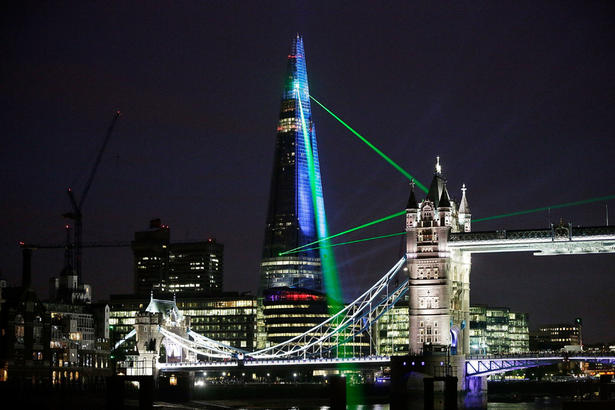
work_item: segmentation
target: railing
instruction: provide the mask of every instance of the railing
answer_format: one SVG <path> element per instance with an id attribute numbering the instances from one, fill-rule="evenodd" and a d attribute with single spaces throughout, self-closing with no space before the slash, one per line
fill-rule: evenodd
<path id="1" fill-rule="evenodd" d="M 581 227 L 559 226 L 555 226 L 551 229 L 517 230 L 504 230 L 477 232 L 465 232 L 451 233 L 449 236 L 449 242 L 482 241 L 505 240 L 542 239 L 558 239 L 567 237 L 571 239 L 578 237 L 582 238 L 600 236 L 615 236 L 615 226 Z"/>

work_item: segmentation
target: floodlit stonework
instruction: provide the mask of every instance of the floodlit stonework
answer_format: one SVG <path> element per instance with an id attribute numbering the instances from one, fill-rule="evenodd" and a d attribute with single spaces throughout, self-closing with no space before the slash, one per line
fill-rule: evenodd
<path id="1" fill-rule="evenodd" d="M 416 199 L 413 184 L 406 211 L 407 251 L 407 264 L 409 279 L 409 349 L 412 354 L 420 354 L 433 348 L 449 346 L 452 354 L 462 355 L 469 352 L 469 297 L 470 293 L 469 278 L 471 264 L 470 253 L 447 249 L 448 237 L 451 232 L 469 232 L 471 228 L 471 215 L 465 192 L 465 184 L 462 188 L 462 198 L 459 205 L 450 198 L 446 185 L 446 180 L 442 175 L 440 162 L 438 157 L 434 176 L 427 197 L 419 203 Z"/>

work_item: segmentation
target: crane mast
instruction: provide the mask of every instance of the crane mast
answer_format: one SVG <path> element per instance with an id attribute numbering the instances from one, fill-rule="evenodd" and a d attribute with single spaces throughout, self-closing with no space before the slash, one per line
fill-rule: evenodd
<path id="1" fill-rule="evenodd" d="M 77 275 L 78 281 L 81 284 L 82 270 L 82 239 L 83 219 L 82 208 L 85 200 L 88 194 L 110 137 L 117 121 L 121 114 L 118 109 L 114 114 L 113 118 L 108 128 L 104 138 L 103 143 L 98 153 L 94 164 L 84 187 L 83 192 L 78 202 L 70 186 L 67 191 L 68 196 L 73 209 L 72 212 L 66 213 L 63 216 L 73 220 L 74 222 L 73 261 L 73 267 Z"/>

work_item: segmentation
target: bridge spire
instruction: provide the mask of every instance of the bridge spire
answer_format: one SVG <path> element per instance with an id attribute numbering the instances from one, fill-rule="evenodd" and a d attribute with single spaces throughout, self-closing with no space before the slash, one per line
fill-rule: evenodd
<path id="1" fill-rule="evenodd" d="M 467 200 L 466 193 L 467 189 L 465 183 L 464 183 L 461 188 L 462 194 L 462 198 L 460 204 L 459 210 L 459 214 L 470 214 L 470 208 Z"/>
<path id="2" fill-rule="evenodd" d="M 440 199 L 442 196 L 445 186 L 445 180 L 442 174 L 442 168 L 440 162 L 440 157 L 437 155 L 436 160 L 435 171 L 426 199 L 432 202 L 433 205 L 436 209 L 439 205 Z"/>
<path id="3" fill-rule="evenodd" d="M 411 188 L 411 192 L 407 203 L 406 209 L 411 209 L 413 210 L 418 209 L 418 203 L 416 199 L 414 190 L 415 186 L 415 182 L 413 178 L 410 183 Z"/>
<path id="4" fill-rule="evenodd" d="M 467 199 L 466 193 L 467 189 L 465 184 L 463 184 L 461 189 L 462 193 L 462 196 L 459 208 L 458 215 L 459 224 L 461 229 L 465 232 L 471 232 L 471 211 Z"/>

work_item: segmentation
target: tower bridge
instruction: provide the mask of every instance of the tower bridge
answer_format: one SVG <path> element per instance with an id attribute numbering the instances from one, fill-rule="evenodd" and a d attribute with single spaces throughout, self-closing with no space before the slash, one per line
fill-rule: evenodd
<path id="1" fill-rule="evenodd" d="M 133 371 L 193 371 L 202 369 L 327 366 L 352 363 L 358 366 L 389 365 L 417 375 L 433 375 L 441 371 L 458 378 L 461 388 L 467 388 L 466 378 L 536 366 L 560 360 L 586 360 L 585 356 L 470 357 L 470 285 L 471 257 L 473 253 L 502 252 L 532 252 L 536 255 L 615 253 L 615 227 L 575 227 L 561 223 L 546 229 L 472 232 L 472 217 L 465 185 L 461 186 L 461 199 L 457 204 L 450 195 L 438 156 L 429 190 L 417 181 L 419 188 L 427 193 L 421 201 L 415 194 L 413 177 L 309 94 L 303 39 L 298 34 L 291 47 L 276 137 L 276 149 L 261 266 L 261 289 L 285 287 L 304 287 L 318 292 L 324 288 L 331 300 L 340 300 L 335 260 L 329 239 L 360 228 L 358 227 L 329 237 L 325 211 L 316 136 L 310 105 L 312 99 L 405 176 L 412 179 L 412 187 L 405 211 L 364 225 L 368 226 L 405 213 L 405 251 L 402 257 L 355 300 L 333 311 L 327 319 L 316 325 L 294 324 L 302 333 L 281 342 L 247 351 L 211 339 L 190 330 L 190 317 L 182 316 L 173 301 L 163 301 L 152 298 L 146 310 L 136 317 L 135 330 L 126 337 L 135 337 L 141 363 Z M 407 294 L 409 303 L 409 324 L 408 357 L 378 357 L 371 331 L 378 319 Z M 354 339 L 366 334 L 370 344 L 368 351 L 355 351 Z M 158 358 L 164 350 L 165 363 L 159 363 Z"/>
<path id="2" fill-rule="evenodd" d="M 381 316 L 407 294 L 409 299 L 409 355 L 402 362 L 407 372 L 421 377 L 443 373 L 458 377 L 460 389 L 468 388 L 471 379 L 509 371 L 550 364 L 560 361 L 598 361 L 615 364 L 615 355 L 594 356 L 585 354 L 566 355 L 562 353 L 489 356 L 471 356 L 469 348 L 469 300 L 471 257 L 472 253 L 503 252 L 532 252 L 536 255 L 615 253 L 615 227 L 577 227 L 561 224 L 544 229 L 472 232 L 470 210 L 464 185 L 460 204 L 455 203 L 450 197 L 438 158 L 433 181 L 425 199 L 419 202 L 412 187 L 406 210 L 406 253 L 387 272 L 357 298 L 331 317 L 301 334 L 277 344 L 253 351 L 247 351 L 210 339 L 191 330 L 189 318 L 180 314 L 175 303 L 152 298 L 144 313 L 137 317 L 134 331 L 126 337 L 136 337 L 139 355 L 148 362 L 147 368 L 154 372 L 187 372 L 241 368 L 255 372 L 270 368 L 305 369 L 334 369 L 344 364 L 353 364 L 360 370 L 394 366 L 400 359 L 377 355 L 371 339 L 369 352 L 343 349 L 345 344 L 362 334 L 371 335 L 371 330 Z M 162 346 L 167 352 L 167 363 L 157 363 Z"/>

